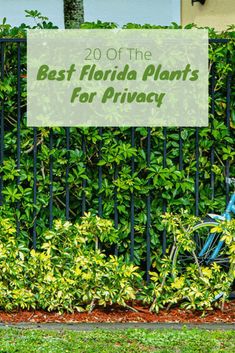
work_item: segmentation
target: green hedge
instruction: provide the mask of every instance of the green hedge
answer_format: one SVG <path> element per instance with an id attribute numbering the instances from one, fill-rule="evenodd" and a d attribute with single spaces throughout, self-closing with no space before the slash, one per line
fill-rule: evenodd
<path id="1" fill-rule="evenodd" d="M 118 243 L 118 234 L 110 221 L 89 214 L 81 218 L 79 223 L 56 221 L 52 230 L 45 231 L 42 235 L 42 244 L 40 250 L 29 250 L 24 241 L 17 236 L 16 228 L 9 218 L 0 219 L 0 308 L 9 311 L 20 309 L 42 309 L 50 311 L 78 311 L 91 310 L 98 305 L 104 307 L 111 304 L 117 304 L 127 307 L 133 304 L 133 300 L 141 300 L 150 307 L 152 311 L 158 312 L 159 308 L 172 306 L 176 304 L 188 309 L 210 310 L 215 306 L 221 305 L 228 296 L 234 277 L 234 240 L 235 221 L 222 225 L 230 262 L 230 271 L 226 271 L 215 263 L 210 266 L 198 266 L 194 263 L 190 263 L 182 270 L 180 261 L 174 269 L 174 276 L 172 272 L 172 262 L 169 255 L 171 252 L 169 248 L 166 256 L 153 264 L 153 269 L 150 273 L 152 281 L 146 286 L 143 273 L 140 268 L 124 261 L 123 257 L 108 256 L 98 248 L 98 239 L 108 248 Z M 169 213 L 165 219 L 165 224 L 171 235 L 175 239 L 180 251 L 193 250 L 195 246 L 189 231 L 198 219 L 184 215 L 172 217 Z M 223 295 L 220 301 L 214 301 L 215 297 Z"/>
<path id="2" fill-rule="evenodd" d="M 135 203 L 135 262 L 140 265 L 145 258 L 146 246 L 146 195 L 151 192 L 151 251 L 153 259 L 161 253 L 160 241 L 163 229 L 161 218 L 163 203 L 166 202 L 167 211 L 177 213 L 183 207 L 193 214 L 195 210 L 195 195 L 194 188 L 196 168 L 195 149 L 195 128 L 182 128 L 183 150 L 183 171 L 179 167 L 179 128 L 168 128 L 166 145 L 167 151 L 166 167 L 163 167 L 163 155 L 164 137 L 163 128 L 151 128 L 151 149 L 150 168 L 147 167 L 146 152 L 147 128 L 136 128 L 136 147 L 131 147 L 131 128 L 104 128 L 102 139 L 97 128 L 71 128 L 71 143 L 69 181 L 70 189 L 70 220 L 77 220 L 81 215 L 81 207 L 83 191 L 83 184 L 85 179 L 86 210 L 97 215 L 98 205 L 98 195 L 102 196 L 104 218 L 114 220 L 114 193 L 116 187 L 119 217 L 119 252 L 128 258 L 130 245 L 130 199 L 133 191 Z M 0 212 L 3 217 L 20 218 L 20 238 L 30 240 L 32 236 L 33 214 L 33 128 L 26 128 L 26 78 L 21 78 L 21 100 L 22 114 L 21 137 L 21 166 L 18 172 L 16 163 L 17 80 L 17 44 L 5 44 L 5 76 L 0 85 L 0 98 L 4 105 L 5 132 L 4 161 L 1 171 L 4 185 L 3 193 L 5 200 Z M 219 34 L 209 28 L 210 38 L 231 38 L 229 44 L 211 44 L 209 49 L 210 65 L 216 64 L 215 117 L 210 116 L 210 126 L 199 130 L 199 184 L 200 200 L 199 204 L 200 214 L 203 215 L 212 210 L 219 212 L 225 208 L 225 181 L 224 175 L 226 162 L 230 164 L 230 173 L 235 176 L 234 150 L 234 129 L 229 132 L 225 124 L 226 116 L 226 78 L 229 71 L 234 75 L 235 68 L 234 43 L 235 34 L 233 27 Z M 49 208 L 49 158 L 53 155 L 53 206 L 54 218 L 65 218 L 65 193 L 66 137 L 64 128 L 53 128 L 54 142 L 53 151 L 49 149 L 49 129 L 43 128 L 38 130 L 37 185 L 37 219 L 38 249 L 44 240 L 42 234 L 48 226 Z M 12 29 L 5 21 L 0 27 L 0 37 L 24 37 L 26 25 Z M 215 159 L 212 169 L 215 174 L 215 199 L 211 199 L 210 177 L 211 171 L 210 152 L 213 145 L 215 150 Z M 235 80 L 232 84 L 230 125 L 233 129 L 235 123 Z M 81 28 L 116 28 L 114 23 L 85 23 Z M 40 28 L 52 28 L 54 26 L 35 12 L 34 17 L 39 21 Z M 102 188 L 99 195 L 98 176 L 98 165 L 102 165 L 103 177 Z M 158 26 L 127 24 L 123 28 L 167 28 Z M 24 48 L 22 54 L 22 74 L 26 72 L 26 53 Z M 131 174 L 131 157 L 135 158 L 135 174 Z M 102 142 L 102 154 L 100 162 L 97 158 L 100 141 Z M 86 141 L 86 155 L 82 149 L 82 138 Z M 231 54 L 232 60 L 230 64 L 226 64 L 227 54 Z M 118 168 L 118 177 L 115 181 L 115 168 Z M 169 28 L 181 28 L 174 23 Z M 16 206 L 19 201 L 20 209 L 16 212 Z M 194 25 L 185 26 L 189 31 Z M 17 181 L 20 175 L 20 184 L 17 188 Z"/>

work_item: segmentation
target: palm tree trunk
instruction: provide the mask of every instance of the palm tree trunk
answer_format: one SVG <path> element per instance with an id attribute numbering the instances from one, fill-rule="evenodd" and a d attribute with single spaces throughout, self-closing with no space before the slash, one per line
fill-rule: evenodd
<path id="1" fill-rule="evenodd" d="M 79 28 L 80 26 L 84 21 L 84 7 L 83 0 L 64 0 L 64 16 L 65 28 Z"/>

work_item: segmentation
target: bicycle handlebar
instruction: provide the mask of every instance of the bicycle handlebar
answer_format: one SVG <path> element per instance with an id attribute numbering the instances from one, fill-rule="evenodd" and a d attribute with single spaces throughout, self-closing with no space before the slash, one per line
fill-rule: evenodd
<path id="1" fill-rule="evenodd" d="M 232 178 L 226 177 L 226 183 L 230 185 L 233 184 L 235 185 L 235 178 Z"/>

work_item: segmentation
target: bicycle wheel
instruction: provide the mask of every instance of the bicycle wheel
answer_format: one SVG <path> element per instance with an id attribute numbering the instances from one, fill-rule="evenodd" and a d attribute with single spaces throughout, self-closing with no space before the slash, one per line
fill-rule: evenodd
<path id="1" fill-rule="evenodd" d="M 211 220 L 202 222 L 194 226 L 191 232 L 192 239 L 194 242 L 194 249 L 187 251 L 183 250 L 180 246 L 176 247 L 173 257 L 172 264 L 172 269 L 173 277 L 175 273 L 183 273 L 189 264 L 195 263 L 199 269 L 203 266 L 210 266 L 210 264 L 215 263 L 223 267 L 225 271 L 228 271 L 230 266 L 229 259 L 226 251 L 226 247 L 223 241 L 221 241 L 222 234 L 218 232 L 212 232 L 213 228 L 218 224 L 216 221 Z"/>

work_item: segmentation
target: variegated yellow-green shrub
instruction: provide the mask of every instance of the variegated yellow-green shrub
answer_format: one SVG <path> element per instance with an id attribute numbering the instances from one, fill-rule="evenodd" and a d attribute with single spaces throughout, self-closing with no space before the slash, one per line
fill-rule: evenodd
<path id="1" fill-rule="evenodd" d="M 107 242 L 112 243 L 112 231 L 115 235 L 115 229 L 110 221 L 88 215 L 82 219 L 80 224 L 72 224 L 68 222 L 55 221 L 53 230 L 46 231 L 44 235 L 44 242 L 40 250 L 29 250 L 22 240 L 17 239 L 16 229 L 9 219 L 0 219 L 0 309 L 11 310 L 19 308 L 26 309 L 37 309 L 64 311 L 76 311 L 91 310 L 96 305 L 104 306 L 114 304 L 128 306 L 128 301 L 136 299 L 137 289 L 137 284 L 142 278 L 135 265 L 125 263 L 123 259 L 111 255 L 107 255 L 96 248 L 97 240 L 104 239 L 104 234 L 111 234 Z"/>
<path id="2" fill-rule="evenodd" d="M 146 297 L 142 297 L 146 302 L 151 303 L 151 311 L 157 311 L 163 307 L 169 307 L 176 304 L 187 309 L 208 310 L 213 309 L 214 306 L 223 306 L 224 301 L 228 298 L 234 284 L 235 274 L 234 270 L 235 262 L 235 220 L 220 223 L 211 228 L 211 233 L 220 233 L 220 239 L 225 241 L 225 246 L 220 251 L 227 260 L 225 267 L 221 263 L 216 261 L 209 263 L 203 262 L 199 263 L 199 258 L 196 251 L 197 245 L 196 239 L 197 233 L 194 229 L 194 226 L 201 221 L 198 217 L 191 216 L 186 212 L 182 212 L 181 214 L 175 215 L 168 213 L 163 218 L 163 222 L 167 229 L 174 239 L 173 244 L 168 248 L 165 256 L 161 259 L 153 263 L 154 269 L 151 273 L 151 278 L 152 282 L 145 292 Z"/>

